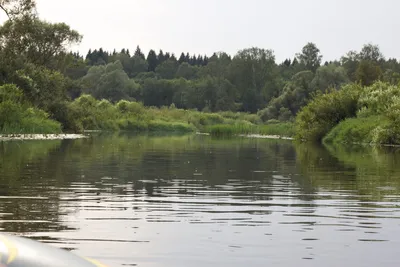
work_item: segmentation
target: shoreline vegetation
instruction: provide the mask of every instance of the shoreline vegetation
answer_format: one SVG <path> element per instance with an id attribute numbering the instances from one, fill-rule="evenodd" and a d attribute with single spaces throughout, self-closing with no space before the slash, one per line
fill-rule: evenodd
<path id="1" fill-rule="evenodd" d="M 84 55 L 69 51 L 70 45 L 78 45 L 84 37 L 64 23 L 50 23 L 39 18 L 34 0 L 0 0 L 0 13 L 9 17 L 0 27 L 0 134 L 9 134 L 22 138 L 23 134 L 40 134 L 44 135 L 79 134 L 95 131 L 146 133 L 205 133 L 215 137 L 247 136 L 254 137 L 295 139 L 300 142 L 347 143 L 400 145 L 400 62 L 394 58 L 385 58 L 378 46 L 370 43 L 363 46 L 360 51 L 350 51 L 337 60 L 323 62 L 321 52 L 315 43 L 308 43 L 292 58 L 277 63 L 273 50 L 255 47 L 242 49 L 232 56 L 222 51 L 211 55 L 192 55 L 182 52 L 179 56 L 169 52 L 150 50 L 146 56 L 138 45 L 132 53 L 127 49 L 107 51 L 101 48 L 91 49 Z"/>

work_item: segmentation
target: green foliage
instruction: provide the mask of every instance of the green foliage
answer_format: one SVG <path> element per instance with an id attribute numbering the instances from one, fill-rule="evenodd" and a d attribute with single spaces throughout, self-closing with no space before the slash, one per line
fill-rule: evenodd
<path id="1" fill-rule="evenodd" d="M 257 112 L 259 109 L 263 108 L 268 101 L 276 94 L 280 87 L 279 80 L 277 75 L 278 69 L 275 63 L 275 57 L 272 50 L 267 50 L 253 47 L 253 48 L 240 50 L 229 65 L 229 73 L 228 78 L 231 83 L 235 85 L 238 90 L 240 100 L 242 104 L 243 111 Z"/>
<path id="2" fill-rule="evenodd" d="M 155 121 L 150 121 L 148 125 L 148 130 L 151 132 L 178 132 L 182 133 L 189 132 L 194 132 L 195 128 L 186 123 L 174 122 L 172 122 L 174 123 L 157 120 Z"/>
<path id="3" fill-rule="evenodd" d="M 372 143 L 381 142 L 382 137 L 381 128 L 378 131 L 377 127 L 386 127 L 387 121 L 384 117 L 380 116 L 371 116 L 364 118 L 349 118 L 341 122 L 336 126 L 324 137 L 323 142 L 326 143 L 344 143 L 355 144 Z"/>
<path id="4" fill-rule="evenodd" d="M 292 123 L 281 123 L 266 125 L 254 125 L 248 122 L 242 121 L 244 122 L 237 122 L 233 124 L 219 124 L 208 126 L 205 129 L 206 132 L 213 136 L 228 137 L 228 136 L 241 135 L 255 134 L 266 135 L 275 135 L 283 137 L 290 137 L 294 135 L 294 128 Z"/>
<path id="5" fill-rule="evenodd" d="M 177 61 L 170 59 L 165 61 L 158 66 L 157 67 L 155 71 L 162 79 L 173 79 L 175 76 L 177 72 L 179 65 Z"/>
<path id="6" fill-rule="evenodd" d="M 400 96 L 400 86 L 391 85 L 388 83 L 381 82 L 377 82 L 367 88 L 366 86 L 360 96 L 358 103 L 362 113 L 367 113 L 372 115 L 385 114 L 388 112 L 396 110 L 394 109 L 395 103 L 398 103 Z"/>
<path id="7" fill-rule="evenodd" d="M 84 92 L 92 94 L 95 98 L 100 99 L 106 99 L 112 102 L 116 102 L 122 99 L 132 99 L 138 96 L 140 89 L 140 85 L 138 84 L 127 75 L 123 68 L 123 66 L 119 60 L 104 66 L 94 66 L 89 69 L 87 74 L 82 79 L 84 86 Z"/>
<path id="8" fill-rule="evenodd" d="M 372 61 L 366 60 L 362 60 L 359 64 L 355 74 L 356 81 L 360 82 L 362 85 L 367 86 L 371 85 L 376 81 L 381 78 L 383 74 L 381 69 L 378 64 Z"/>
<path id="9" fill-rule="evenodd" d="M 326 94 L 319 94 L 306 106 L 300 111 L 296 118 L 296 135 L 298 139 L 309 141 L 321 141 L 324 136 L 335 126 L 341 121 L 347 118 L 354 117 L 357 111 L 357 102 L 362 89 L 362 87 L 356 84 L 345 85 L 340 91 L 334 90 Z"/>
<path id="10" fill-rule="evenodd" d="M 60 133 L 61 131 L 61 124 L 50 119 L 48 114 L 42 110 L 33 107 L 23 99 L 21 90 L 14 85 L 7 84 L 0 87 L 0 132 L 3 133 Z"/>
<path id="11" fill-rule="evenodd" d="M 27 99 L 34 105 L 49 112 L 55 104 L 56 105 L 60 102 L 67 100 L 67 88 L 68 80 L 60 72 L 51 70 L 43 67 L 30 64 L 26 64 L 24 68 L 17 71 L 17 77 L 16 82 L 23 91 Z"/>
<path id="12" fill-rule="evenodd" d="M 188 63 L 184 62 L 179 67 L 176 72 L 176 77 L 179 78 L 184 78 L 190 80 L 196 78 L 197 74 L 198 68 L 190 65 Z"/>
<path id="13" fill-rule="evenodd" d="M 297 114 L 298 110 L 302 107 L 307 104 L 311 95 L 314 91 L 311 84 L 315 75 L 310 71 L 301 71 L 293 76 L 290 82 L 287 83 L 283 90 L 282 94 L 278 97 L 271 100 L 267 108 L 259 111 L 258 114 L 262 119 L 263 121 L 267 121 L 271 119 L 288 120 Z"/>
<path id="14" fill-rule="evenodd" d="M 317 96 L 315 99 L 300 112 L 296 120 L 297 134 L 299 138 L 311 141 L 318 141 L 325 136 L 323 141 L 327 143 L 362 143 L 385 144 L 400 144 L 400 87 L 384 82 L 375 82 L 372 86 L 347 85 L 340 90 Z"/>
<path id="15" fill-rule="evenodd" d="M 333 64 L 328 65 L 319 67 L 316 72 L 315 76 L 312 82 L 311 81 L 311 86 L 315 91 L 319 90 L 324 91 L 331 88 L 339 89 L 341 86 L 350 82 L 344 67 Z"/>
<path id="16" fill-rule="evenodd" d="M 320 55 L 320 51 L 314 43 L 307 43 L 302 49 L 301 53 L 297 54 L 296 56 L 298 59 L 300 64 L 304 65 L 306 69 L 315 72 L 316 70 L 320 65 L 322 59 L 322 55 Z"/>
<path id="17" fill-rule="evenodd" d="M 10 63 L 17 64 L 17 60 L 23 60 L 24 63 L 31 63 L 40 66 L 51 68 L 66 56 L 66 45 L 80 43 L 82 36 L 64 23 L 51 23 L 43 21 L 34 16 L 23 16 L 6 21 L 0 28 L 0 43 L 2 56 Z"/>

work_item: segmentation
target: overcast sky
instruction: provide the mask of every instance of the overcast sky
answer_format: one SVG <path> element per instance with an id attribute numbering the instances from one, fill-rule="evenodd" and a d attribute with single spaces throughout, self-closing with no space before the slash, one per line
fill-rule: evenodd
<path id="1" fill-rule="evenodd" d="M 138 44 L 146 53 L 151 49 L 173 52 L 178 56 L 183 51 L 192 53 L 209 55 L 216 51 L 224 51 L 234 55 L 238 50 L 254 46 L 274 50 L 278 62 L 288 57 L 292 57 L 309 41 L 316 43 L 324 57 L 323 60 L 337 59 L 350 50 L 360 50 L 363 44 L 370 43 L 378 44 L 386 57 L 400 58 L 400 21 L 398 14 L 400 7 L 400 0 L 236 0 L 89 0 L 37 0 L 40 17 L 51 22 L 65 22 L 85 36 L 77 49 L 85 55 L 88 49 L 102 47 L 107 50 L 129 48 L 132 52 Z"/>

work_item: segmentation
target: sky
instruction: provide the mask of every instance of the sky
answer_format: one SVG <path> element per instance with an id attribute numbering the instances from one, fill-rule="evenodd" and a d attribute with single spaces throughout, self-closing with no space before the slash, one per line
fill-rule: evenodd
<path id="1" fill-rule="evenodd" d="M 84 36 L 79 46 L 71 48 L 85 54 L 90 49 L 101 48 L 108 50 L 127 48 L 133 52 L 138 44 L 146 54 L 151 49 L 175 53 L 178 57 L 181 52 L 210 55 L 214 52 L 223 51 L 233 55 L 239 50 L 251 47 L 258 47 L 273 50 L 278 62 L 296 55 L 307 42 L 314 42 L 321 51 L 324 61 L 338 59 L 351 50 L 359 51 L 365 43 L 377 44 L 387 58 L 400 58 L 400 43 L 398 11 L 400 7 L 400 0 L 237 0 L 77 0 L 37 0 L 39 16 L 45 20 L 53 22 L 65 22 Z"/>

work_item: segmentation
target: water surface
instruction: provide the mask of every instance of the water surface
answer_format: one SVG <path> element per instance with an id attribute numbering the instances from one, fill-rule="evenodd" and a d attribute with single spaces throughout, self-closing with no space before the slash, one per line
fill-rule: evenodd
<path id="1" fill-rule="evenodd" d="M 338 148 L 294 144 L 290 141 L 277 140 L 241 139 L 218 140 L 205 136 L 145 137 L 118 135 L 105 135 L 82 140 L 28 141 L 0 142 L 0 231 L 29 237 L 66 249 L 78 254 L 95 258 L 111 266 L 153 266 L 157 267 L 182 266 L 283 266 L 398 266 L 400 262 L 398 251 L 400 243 L 400 155 L 396 149 Z"/>

